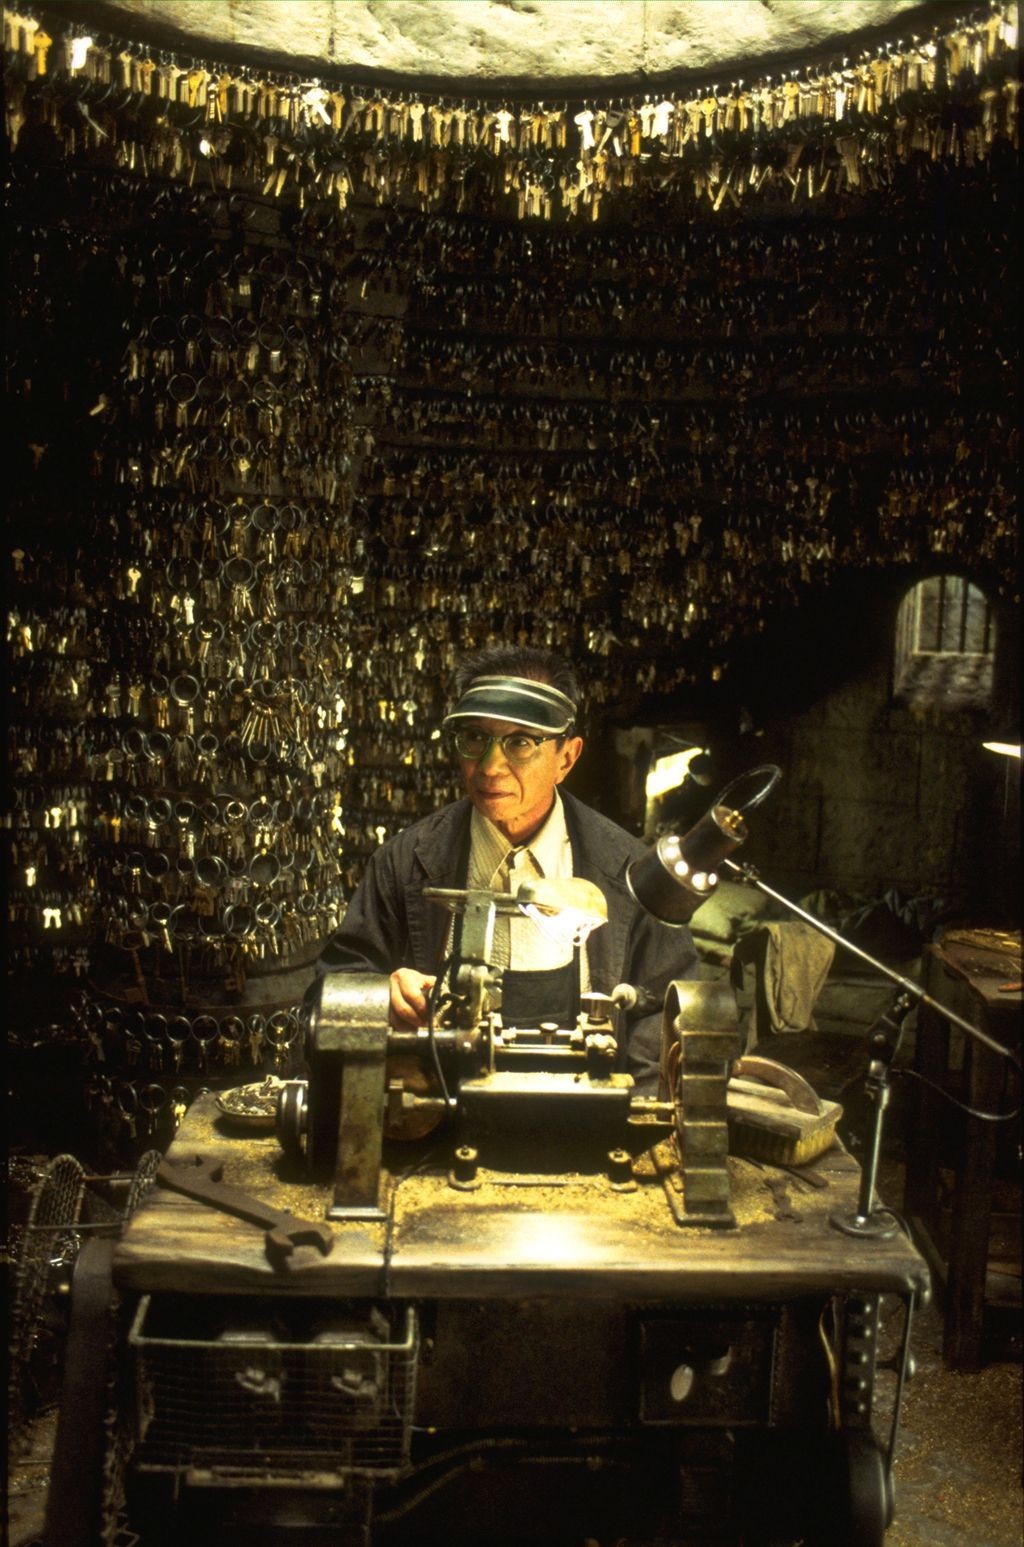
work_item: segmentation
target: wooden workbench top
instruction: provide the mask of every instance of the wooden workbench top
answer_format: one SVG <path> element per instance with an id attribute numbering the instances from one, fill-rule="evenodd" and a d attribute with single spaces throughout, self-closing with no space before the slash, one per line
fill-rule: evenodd
<path id="1" fill-rule="evenodd" d="M 945 972 L 962 981 L 983 1004 L 987 1012 L 1007 1021 L 1019 1016 L 1021 1007 L 1021 934 L 983 929 L 952 929 L 946 931 L 929 949 L 935 961 Z M 934 993 L 936 985 L 929 979 L 931 988 Z"/>
<path id="2" fill-rule="evenodd" d="M 384 1184 L 385 1221 L 335 1223 L 335 1247 L 326 1258 L 308 1245 L 276 1270 L 266 1258 L 262 1229 L 156 1185 L 133 1216 L 115 1253 L 115 1281 L 126 1291 L 242 1294 L 267 1290 L 304 1296 L 474 1297 L 564 1294 L 609 1299 L 780 1299 L 856 1288 L 901 1291 L 926 1283 L 925 1263 L 901 1233 L 887 1241 L 866 1241 L 839 1233 L 829 1223 L 830 1213 L 855 1209 L 859 1170 L 838 1143 L 807 1170 L 809 1179 L 733 1157 L 729 1163 L 737 1229 L 684 1228 L 676 1223 L 656 1157 L 644 1157 L 636 1191 L 614 1191 L 603 1177 L 573 1176 L 510 1184 L 506 1175 L 481 1170 L 482 1184 L 473 1191 L 457 1191 L 447 1183 L 447 1147 L 440 1147 L 426 1164 L 421 1149 L 404 1150 Z M 167 1155 L 171 1162 L 198 1153 L 224 1162 L 224 1181 L 305 1218 L 324 1219 L 330 1188 L 291 1177 L 274 1136 L 234 1137 L 210 1095 L 194 1103 Z M 419 1158 L 423 1169 L 403 1176 L 400 1166 L 411 1167 Z"/>

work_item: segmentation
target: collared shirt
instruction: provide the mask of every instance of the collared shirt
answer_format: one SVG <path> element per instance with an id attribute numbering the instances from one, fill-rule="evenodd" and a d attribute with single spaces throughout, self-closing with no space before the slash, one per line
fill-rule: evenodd
<path id="1" fill-rule="evenodd" d="M 547 819 L 528 844 L 513 846 L 493 823 L 474 808 L 470 818 L 470 854 L 467 884 L 469 888 L 513 893 L 525 879 L 573 877 L 573 857 L 562 800 L 556 788 L 553 807 Z M 517 970 L 537 971 L 563 967 L 572 960 L 573 948 L 548 937 L 527 916 L 500 914 L 495 919 L 492 965 Z M 581 993 L 590 987 L 586 951 L 580 950 Z"/>

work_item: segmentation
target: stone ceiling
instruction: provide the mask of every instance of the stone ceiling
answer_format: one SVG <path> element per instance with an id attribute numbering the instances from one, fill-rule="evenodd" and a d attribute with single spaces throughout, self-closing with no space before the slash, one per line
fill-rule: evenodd
<path id="1" fill-rule="evenodd" d="M 140 25 L 163 28 L 205 50 L 227 45 L 262 55 L 321 61 L 341 70 L 442 81 L 475 79 L 489 84 L 641 79 L 648 75 L 724 72 L 793 56 L 844 48 L 844 41 L 865 30 L 894 24 L 906 12 L 908 25 L 931 25 L 937 14 L 956 12 L 954 5 L 923 5 L 916 0 L 672 0 L 111 0 L 100 8 L 111 26 L 131 38 Z"/>

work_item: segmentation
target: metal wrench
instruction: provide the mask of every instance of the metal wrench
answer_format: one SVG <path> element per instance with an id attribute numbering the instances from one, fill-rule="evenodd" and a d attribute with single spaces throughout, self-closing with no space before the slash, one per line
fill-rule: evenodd
<path id="1" fill-rule="evenodd" d="M 158 1167 L 154 1179 L 169 1189 L 266 1228 L 266 1253 L 275 1266 L 291 1255 L 297 1245 L 314 1244 L 325 1257 L 332 1250 L 335 1239 L 332 1229 L 326 1222 L 312 1222 L 273 1207 L 238 1188 L 222 1183 L 223 1163 L 195 1153 L 184 1160 L 173 1163 L 165 1158 Z"/>

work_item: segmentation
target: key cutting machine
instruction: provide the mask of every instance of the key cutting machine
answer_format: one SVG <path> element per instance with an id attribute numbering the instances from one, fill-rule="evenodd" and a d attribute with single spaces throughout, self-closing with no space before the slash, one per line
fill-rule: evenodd
<path id="1" fill-rule="evenodd" d="M 114 1516 L 149 1542 L 517 1544 L 809 1543 L 866 1547 L 882 1541 L 891 1510 L 891 1466 L 899 1403 L 881 1443 L 872 1428 L 879 1300 L 889 1294 L 903 1304 L 897 1380 L 906 1372 L 912 1307 L 928 1289 L 925 1263 L 903 1235 L 851 1236 L 830 1222 L 857 1199 L 859 1169 L 828 1128 L 794 1172 L 729 1152 L 728 1090 L 740 1049 L 735 998 L 723 982 L 673 982 L 664 1001 L 661 1091 L 642 1099 L 614 1056 L 638 989 L 586 995 L 576 1025 L 505 1026 L 490 945 L 497 911 L 515 908 L 583 935 L 602 920 L 604 900 L 587 882 L 539 882 L 509 894 L 438 890 L 434 900 L 461 916 L 461 953 L 434 987 L 430 1026 L 414 1032 L 390 1027 L 386 977 L 329 973 L 310 995 L 305 1041 L 308 1078 L 283 1086 L 273 1133 L 238 1129 L 212 1095 L 194 1103 L 114 1253 L 105 1485 L 95 1500 L 62 1513 L 58 1489 L 47 1547 L 113 1537 Z M 732 846 L 742 838 L 742 815 L 719 805 L 713 820 Z M 651 858 L 679 877 L 675 850 Z"/>

